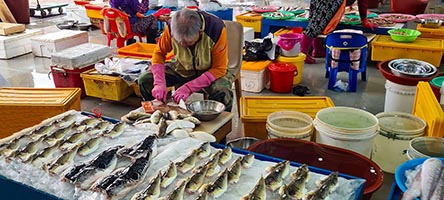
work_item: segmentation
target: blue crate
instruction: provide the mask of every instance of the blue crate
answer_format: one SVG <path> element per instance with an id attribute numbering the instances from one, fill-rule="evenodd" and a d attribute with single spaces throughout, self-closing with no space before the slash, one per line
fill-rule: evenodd
<path id="1" fill-rule="evenodd" d="M 212 14 L 218 17 L 223 20 L 228 20 L 232 21 L 233 19 L 233 8 L 229 8 L 225 10 L 213 11 L 207 11 L 207 12 Z"/>

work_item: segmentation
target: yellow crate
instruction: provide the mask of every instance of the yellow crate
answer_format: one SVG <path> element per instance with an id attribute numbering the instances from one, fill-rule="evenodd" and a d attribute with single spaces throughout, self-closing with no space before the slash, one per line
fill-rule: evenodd
<path id="1" fill-rule="evenodd" d="M 101 4 L 86 4 L 85 7 L 87 16 L 90 18 L 97 19 L 103 19 L 103 15 L 99 12 L 107 5 Z"/>
<path id="2" fill-rule="evenodd" d="M 123 57 L 127 57 L 139 59 L 148 59 L 152 57 L 154 49 L 156 46 L 156 44 L 137 42 L 132 44 L 118 49 L 118 57 L 122 58 Z M 167 54 L 166 59 L 170 60 L 174 55 L 172 50 L 171 52 Z"/>
<path id="3" fill-rule="evenodd" d="M 237 21 L 243 25 L 245 27 L 252 27 L 254 30 L 254 32 L 261 32 L 261 25 L 262 15 L 257 13 L 251 12 L 247 12 L 236 16 L 236 21 Z"/>
<path id="4" fill-rule="evenodd" d="M 317 112 L 322 109 L 335 106 L 329 97 L 323 96 L 298 97 L 286 96 L 249 96 L 247 97 L 241 97 L 240 103 L 241 109 L 241 119 L 243 124 L 245 136 L 254 137 L 261 139 L 268 139 L 266 127 L 267 116 L 271 113 L 281 110 L 290 110 L 302 112 L 307 114 L 314 118 Z"/>
<path id="5" fill-rule="evenodd" d="M 420 31 L 421 33 L 420 37 L 431 38 L 433 38 L 444 39 L 444 26 L 440 26 L 439 28 L 426 28 L 421 25 L 423 24 L 418 24 L 416 30 Z"/>
<path id="6" fill-rule="evenodd" d="M 282 28 L 280 29 L 274 33 L 274 36 L 279 36 L 279 35 L 291 32 L 293 31 L 291 29 L 283 28 Z"/>
<path id="7" fill-rule="evenodd" d="M 46 119 L 70 110 L 81 110 L 80 98 L 81 94 L 81 88 L 0 88 L 0 114 L 1 118 L 0 129 L 0 138 L 6 137 L 25 128 L 33 126 L 40 123 Z"/>
<path id="8" fill-rule="evenodd" d="M 118 76 L 102 75 L 98 73 L 95 69 L 92 69 L 87 71 L 80 74 L 81 78 L 82 77 L 85 88 L 86 95 L 89 96 L 105 99 L 117 101 L 121 101 L 129 96 L 134 93 L 134 89 Z"/>
<path id="9" fill-rule="evenodd" d="M 414 104 L 413 109 L 413 115 L 417 116 L 425 120 L 427 124 L 425 136 L 438 137 L 444 137 L 444 113 L 428 82 L 419 82 L 417 86 Z"/>
<path id="10" fill-rule="evenodd" d="M 393 59 L 404 58 L 416 59 L 425 61 L 439 67 L 444 50 L 444 40 L 431 38 L 417 38 L 414 42 L 408 43 L 402 43 L 393 41 L 390 36 L 382 35 L 378 35 L 371 43 L 372 48 L 371 55 L 371 60 L 376 61 L 384 61 Z"/>

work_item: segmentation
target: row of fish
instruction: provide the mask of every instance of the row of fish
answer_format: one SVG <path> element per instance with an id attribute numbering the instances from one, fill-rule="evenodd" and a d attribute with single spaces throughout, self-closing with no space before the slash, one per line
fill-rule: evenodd
<path id="1" fill-rule="evenodd" d="M 402 200 L 412 200 L 420 197 L 420 199 L 440 200 L 444 199 L 444 166 L 440 159 L 436 158 L 430 158 L 424 161 L 424 162 L 406 191 L 402 196 Z"/>

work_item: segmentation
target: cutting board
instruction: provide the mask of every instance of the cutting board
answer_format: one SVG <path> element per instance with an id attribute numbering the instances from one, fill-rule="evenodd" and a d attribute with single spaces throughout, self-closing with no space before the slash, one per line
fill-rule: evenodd
<path id="1" fill-rule="evenodd" d="M 24 24 L 6 23 L 4 23 L 0 22 L 0 35 L 4 35 L 4 36 L 25 31 L 25 29 L 26 29 Z"/>

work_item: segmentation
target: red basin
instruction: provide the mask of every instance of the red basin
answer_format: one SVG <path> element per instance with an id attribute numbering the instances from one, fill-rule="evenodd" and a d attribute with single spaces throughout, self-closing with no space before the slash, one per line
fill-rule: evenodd
<path id="1" fill-rule="evenodd" d="M 370 199 L 372 194 L 380 188 L 383 182 L 383 172 L 377 164 L 366 157 L 362 155 L 349 150 L 322 144 L 296 139 L 278 138 L 280 139 L 269 139 L 258 142 L 249 147 L 248 150 L 254 152 L 292 161 L 305 164 L 319 168 L 330 170 L 362 178 L 366 180 L 364 191 L 364 199 Z"/>
<path id="2" fill-rule="evenodd" d="M 422 81 L 429 82 L 439 74 L 438 72 L 431 76 L 427 77 L 419 77 L 401 76 L 397 76 L 392 73 L 390 67 L 389 69 L 388 63 L 392 60 L 388 60 L 388 61 L 379 62 L 378 67 L 383 76 L 388 80 L 395 83 L 402 85 L 415 86 L 417 85 L 419 81 Z"/>

